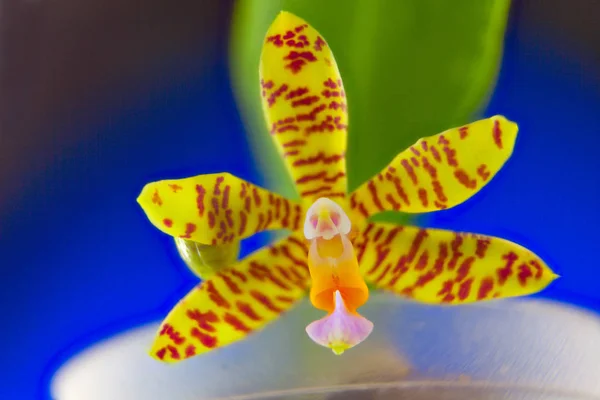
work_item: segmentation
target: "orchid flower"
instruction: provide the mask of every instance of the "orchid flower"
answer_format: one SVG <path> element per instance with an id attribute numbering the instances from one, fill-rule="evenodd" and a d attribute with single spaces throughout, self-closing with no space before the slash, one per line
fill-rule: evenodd
<path id="1" fill-rule="evenodd" d="M 426 213 L 460 205 L 488 183 L 512 154 L 518 125 L 499 115 L 421 139 L 393 159 L 386 168 L 351 193 L 347 192 L 346 159 L 348 108 L 343 83 L 332 52 L 324 38 L 304 20 L 282 11 L 271 25 L 264 41 L 260 63 L 260 86 L 266 123 L 301 197 L 298 203 L 226 173 L 221 173 L 148 183 L 137 199 L 152 224 L 175 239 L 181 254 L 202 280 L 171 311 L 162 324 L 150 352 L 152 356 L 165 362 L 175 362 L 234 343 L 261 329 L 302 300 L 310 289 L 310 302 L 327 315 L 306 327 L 309 338 L 339 354 L 368 338 L 374 325 L 356 311 L 369 299 L 368 285 L 418 302 L 453 305 L 532 294 L 543 289 L 557 277 L 539 257 L 519 245 L 499 238 L 369 221 L 373 215 L 386 211 Z M 239 241 L 264 230 L 288 229 L 290 235 L 235 262 Z M 215 259 L 196 263 L 205 267 L 195 269 L 193 260 L 204 249 L 212 250 Z"/>

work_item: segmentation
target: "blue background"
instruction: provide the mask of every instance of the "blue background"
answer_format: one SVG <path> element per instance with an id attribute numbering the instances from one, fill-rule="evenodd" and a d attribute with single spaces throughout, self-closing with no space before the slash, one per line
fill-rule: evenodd
<path id="1" fill-rule="evenodd" d="M 84 132 L 88 139 L 66 149 L 51 166 L 30 177 L 9 215 L 3 218 L 0 232 L 2 325 L 0 339 L 3 345 L 0 368 L 0 399 L 26 399 L 47 394 L 47 386 L 52 373 L 66 359 L 89 344 L 140 323 L 160 319 L 196 281 L 178 258 L 170 240 L 150 225 L 134 200 L 145 182 L 164 178 L 227 171 L 257 183 L 262 183 L 252 163 L 242 126 L 229 86 L 224 53 L 217 64 L 207 67 L 203 74 L 169 88 L 134 107 L 120 108 L 94 123 L 72 123 L 67 128 Z M 500 78 L 485 115 L 503 114 L 519 123 L 520 133 L 513 157 L 489 186 L 463 205 L 432 216 L 427 223 L 438 227 L 490 234 L 516 241 L 538 253 L 562 277 L 541 295 L 600 311 L 600 282 L 597 267 L 598 240 L 595 232 L 600 221 L 597 207 L 600 139 L 598 135 L 600 96 L 595 76 L 586 74 L 578 63 L 562 58 L 548 45 L 521 42 L 515 32 L 509 32 Z M 259 238 L 244 244 L 244 251 L 258 246 Z"/>

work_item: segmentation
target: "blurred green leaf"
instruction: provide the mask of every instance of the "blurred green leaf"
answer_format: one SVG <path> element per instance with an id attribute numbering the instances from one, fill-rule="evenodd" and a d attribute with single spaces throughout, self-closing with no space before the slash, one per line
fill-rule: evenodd
<path id="1" fill-rule="evenodd" d="M 504 32 L 510 5 L 510 0 L 469 0 L 451 1 L 429 0 L 238 0 L 232 24 L 231 69 L 234 89 L 243 116 L 248 128 L 255 156 L 270 185 L 284 195 L 295 197 L 295 191 L 267 131 L 261 108 L 258 78 L 258 65 L 264 34 L 280 10 L 289 11 L 306 20 L 325 37 L 333 51 L 343 78 L 349 105 L 349 137 L 348 160 L 349 190 L 354 189 L 381 169 L 398 153 L 418 139 L 473 120 L 486 102 L 495 81 L 501 56 Z"/>

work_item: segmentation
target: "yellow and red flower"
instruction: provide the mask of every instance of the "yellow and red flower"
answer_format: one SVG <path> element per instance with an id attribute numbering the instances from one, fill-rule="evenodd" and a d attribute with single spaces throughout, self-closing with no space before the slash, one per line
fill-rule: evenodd
<path id="1" fill-rule="evenodd" d="M 166 316 L 150 352 L 164 362 L 175 362 L 239 341 L 273 321 L 308 294 L 314 306 L 327 312 L 325 317 L 306 326 L 310 338 L 339 354 L 365 339 L 374 326 L 356 310 L 368 300 L 367 284 L 420 302 L 434 304 L 456 304 L 527 295 L 544 289 L 557 276 L 532 252 L 512 242 L 494 237 L 368 221 L 371 216 L 384 211 L 423 213 L 449 208 L 464 202 L 490 181 L 511 155 L 518 129 L 516 124 L 499 115 L 421 139 L 393 159 L 386 168 L 351 193 L 347 193 L 346 162 L 348 107 L 343 85 L 332 51 L 317 31 L 297 16 L 282 11 L 268 30 L 263 46 L 260 65 L 260 81 L 263 109 L 268 128 L 295 183 L 301 202 L 290 200 L 226 173 L 202 175 L 184 179 L 166 180 L 146 184 L 137 200 L 152 223 L 163 232 L 176 238 L 181 254 L 189 259 L 198 246 L 234 256 L 240 240 L 264 230 L 288 229 L 289 236 L 236 262 L 211 264 L 195 271 L 203 280 Z"/>

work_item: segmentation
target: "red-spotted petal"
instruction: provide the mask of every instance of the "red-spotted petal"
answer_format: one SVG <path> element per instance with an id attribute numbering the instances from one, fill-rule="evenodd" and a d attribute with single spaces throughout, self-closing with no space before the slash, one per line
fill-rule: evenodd
<path id="1" fill-rule="evenodd" d="M 267 248 L 256 251 L 229 269 L 225 269 L 196 287 L 176 305 L 163 322 L 152 346 L 150 353 L 155 359 L 172 363 L 222 347 L 243 339 L 252 333 L 261 329 L 306 296 L 310 280 L 306 259 L 307 248 L 301 236 L 293 235 Z"/>
<path id="2" fill-rule="evenodd" d="M 409 213 L 423 213 L 453 207 L 465 201 L 476 193 L 491 180 L 504 164 L 512 153 L 518 129 L 517 125 L 501 116 L 494 116 L 462 127 L 451 129 L 437 135 L 421 139 L 394 158 L 388 166 L 374 177 L 359 187 L 350 197 L 350 205 L 357 218 L 367 218 L 372 215 L 384 211 L 398 210 Z"/>
<path id="3" fill-rule="evenodd" d="M 260 79 L 263 109 L 268 128 L 280 153 L 283 157 L 301 196 L 309 203 L 319 197 L 342 199 L 346 193 L 346 165 L 345 161 L 347 124 L 347 102 L 341 77 L 332 52 L 322 35 L 301 18 L 287 12 L 281 12 L 270 27 L 264 41 L 260 62 Z"/>
<path id="4" fill-rule="evenodd" d="M 236 239 L 246 238 L 260 231 L 285 228 L 296 230 L 301 227 L 303 212 L 300 205 L 227 173 L 217 173 L 197 176 L 183 179 L 158 181 L 146 185 L 137 199 L 150 221 L 159 229 L 168 235 L 205 244 L 218 244 L 231 243 Z"/>
<path id="5" fill-rule="evenodd" d="M 362 273 L 367 281 L 379 288 L 388 290 L 424 303 L 445 303 L 456 304 L 501 298 L 523 296 L 541 291 L 558 277 L 542 260 L 528 249 L 504 239 L 480 235 L 460 233 L 435 229 L 421 229 L 416 227 L 379 223 L 372 223 L 367 225 L 355 241 Z"/>

